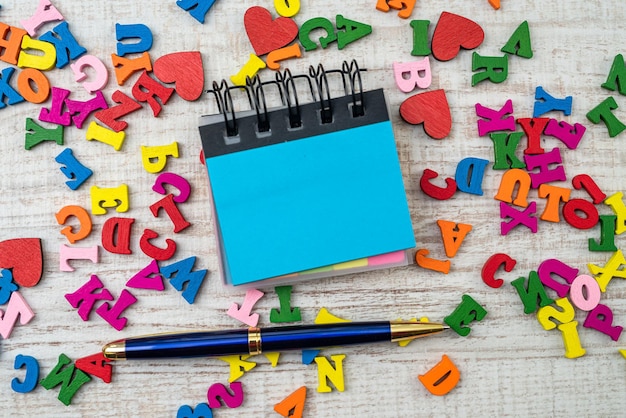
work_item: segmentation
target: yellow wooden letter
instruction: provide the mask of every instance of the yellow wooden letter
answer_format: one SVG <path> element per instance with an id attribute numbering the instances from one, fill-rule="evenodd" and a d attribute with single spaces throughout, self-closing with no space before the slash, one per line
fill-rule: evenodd
<path id="1" fill-rule="evenodd" d="M 230 77 L 231 81 L 234 85 L 246 85 L 246 81 L 247 77 L 251 78 L 255 76 L 258 71 L 266 67 L 266 63 L 255 54 L 250 54 L 249 60 L 240 70 L 237 74 Z"/>
<path id="2" fill-rule="evenodd" d="M 24 35 L 21 46 L 22 50 L 19 55 L 18 60 L 18 67 L 25 68 L 33 68 L 44 71 L 52 69 L 56 63 L 56 47 L 51 43 L 34 39 L 27 35 Z M 27 50 L 36 50 L 41 52 L 43 54 L 27 54 Z"/>
<path id="3" fill-rule="evenodd" d="M 129 204 L 128 185 L 123 184 L 115 188 L 101 188 L 97 186 L 92 186 L 90 190 L 92 206 L 91 214 L 98 215 L 103 215 L 107 214 L 107 208 L 116 208 L 116 212 L 127 212 L 129 208 Z"/>
<path id="4" fill-rule="evenodd" d="M 314 321 L 315 324 L 327 324 L 347 322 L 351 322 L 350 320 L 341 318 L 332 314 L 323 306 L 318 313 Z"/>
<path id="5" fill-rule="evenodd" d="M 578 321 L 572 321 L 567 323 L 559 325 L 558 328 L 561 332 L 565 348 L 565 357 L 570 358 L 577 358 L 585 355 L 586 351 L 581 345 L 579 335 L 577 329 Z"/>
<path id="6" fill-rule="evenodd" d="M 277 366 L 280 355 L 280 352 L 274 352 L 270 353 L 264 353 L 264 355 L 270 362 L 273 368 Z"/>
<path id="7" fill-rule="evenodd" d="M 172 144 L 160 146 L 141 146 L 142 162 L 145 170 L 148 172 L 153 174 L 158 173 L 164 169 L 167 163 L 167 157 L 172 156 L 178 158 L 179 155 L 177 142 L 173 142 Z"/>
<path id="8" fill-rule="evenodd" d="M 93 120 L 88 127 L 86 134 L 86 139 L 90 141 L 95 140 L 109 145 L 115 149 L 116 152 L 120 150 L 125 138 L 125 132 L 123 131 L 116 132 L 107 128 L 103 127 L 99 125 Z"/>
<path id="9" fill-rule="evenodd" d="M 335 367 L 334 369 L 326 357 L 319 356 L 314 359 L 318 367 L 318 383 L 317 392 L 331 392 L 332 388 L 327 384 L 327 380 L 331 382 L 338 391 L 343 392 L 344 390 L 344 378 L 342 361 L 347 356 L 343 354 L 331 355 L 331 359 L 335 362 Z"/>
<path id="10" fill-rule="evenodd" d="M 299 12 L 300 8 L 300 0 L 274 0 L 274 6 L 277 12 L 280 16 L 287 17 L 293 17 Z"/>
<path id="11" fill-rule="evenodd" d="M 550 305 L 540 308 L 537 312 L 537 318 L 539 322 L 545 330 L 551 330 L 557 327 L 557 324 L 550 319 L 554 319 L 563 324 L 573 321 L 575 316 L 575 311 L 573 306 L 568 299 L 565 297 L 555 301 L 556 305 L 562 309 L 560 310 L 556 309 L 554 306 Z"/>
<path id="12" fill-rule="evenodd" d="M 613 211 L 617 216 L 615 235 L 619 235 L 626 232 L 626 206 L 623 200 L 623 192 L 617 192 L 612 195 L 608 197 L 603 202 L 612 208 Z"/>
<path id="13" fill-rule="evenodd" d="M 617 250 L 611 257 L 605 265 L 604 267 L 600 267 L 593 264 L 588 264 L 588 269 L 594 276 L 599 285 L 602 292 L 605 292 L 610 281 L 615 277 L 626 279 L 626 270 L 619 268 L 626 264 L 626 260 L 621 250 Z"/>
<path id="14" fill-rule="evenodd" d="M 229 356 L 225 356 L 219 357 L 219 359 L 228 363 L 229 363 L 230 369 L 229 384 L 235 381 L 241 377 L 256 366 L 256 362 L 246 361 L 251 355 L 231 355 Z"/>

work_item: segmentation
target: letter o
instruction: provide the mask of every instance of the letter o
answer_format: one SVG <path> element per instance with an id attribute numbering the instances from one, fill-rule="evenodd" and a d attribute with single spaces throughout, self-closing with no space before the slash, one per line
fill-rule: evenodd
<path id="1" fill-rule="evenodd" d="M 49 80 L 40 70 L 32 68 L 25 68 L 19 73 L 17 81 L 18 89 L 19 93 L 29 102 L 37 104 L 45 102 L 49 97 L 51 89 Z M 36 88 L 34 90 L 31 81 Z"/>
<path id="2" fill-rule="evenodd" d="M 586 275 L 579 275 L 572 283 L 570 289 L 570 298 L 576 307 L 584 311 L 591 311 L 599 304 L 601 297 L 601 291 L 598 283 L 592 276 Z M 586 296 L 583 291 L 583 287 L 586 291 Z"/>

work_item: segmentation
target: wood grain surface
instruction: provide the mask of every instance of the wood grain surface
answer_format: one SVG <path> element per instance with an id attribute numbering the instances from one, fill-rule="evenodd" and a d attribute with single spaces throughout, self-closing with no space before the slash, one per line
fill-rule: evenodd
<path id="1" fill-rule="evenodd" d="M 475 103 L 498 109 L 511 98 L 515 117 L 532 117 L 535 88 L 540 85 L 556 97 L 574 96 L 571 116 L 554 112 L 547 116 L 584 124 L 588 128 L 577 150 L 569 150 L 552 137 L 543 137 L 545 149 L 560 148 L 568 181 L 554 184 L 569 188 L 575 174 L 590 174 L 607 196 L 626 188 L 624 136 L 609 137 L 605 125 L 592 125 L 584 115 L 610 95 L 619 103 L 615 116 L 626 121 L 626 98 L 599 86 L 605 82 L 614 57 L 623 52 L 626 11 L 618 2 L 572 0 L 568 1 L 502 0 L 501 10 L 494 10 L 486 0 L 417 1 L 411 19 L 431 20 L 430 35 L 442 11 L 459 14 L 479 23 L 486 35 L 477 52 L 485 56 L 502 56 L 500 49 L 523 20 L 529 22 L 534 58 L 510 57 L 508 79 L 499 85 L 485 81 L 471 88 L 471 51 L 463 51 L 450 62 L 431 60 L 433 80 L 428 90 L 445 89 L 452 114 L 452 131 L 445 139 L 435 140 L 400 118 L 398 107 L 409 96 L 394 85 L 392 62 L 414 62 L 410 21 L 375 10 L 376 1 L 303 1 L 296 23 L 320 16 L 334 21 L 337 15 L 373 25 L 373 33 L 339 51 L 334 44 L 282 63 L 297 74 L 322 61 L 328 69 L 354 58 L 368 71 L 362 76 L 366 89 L 386 89 L 417 243 L 435 258 L 446 259 L 437 221 L 443 219 L 473 225 L 446 274 L 411 266 L 295 284 L 291 304 L 301 308 L 303 322 L 311 323 L 322 306 L 344 319 L 369 320 L 422 317 L 440 321 L 459 305 L 463 294 L 469 294 L 489 312 L 465 338 L 451 332 L 402 346 L 387 344 L 326 349 L 322 355 L 344 354 L 345 392 L 317 393 L 317 367 L 302 364 L 300 353 L 283 353 L 276 368 L 263 356 L 254 359 L 258 365 L 241 378 L 245 395 L 242 407 L 214 409 L 214 417 L 278 417 L 272 407 L 303 384 L 308 388 L 304 417 L 537 416 L 623 416 L 626 409 L 626 361 L 618 351 L 626 346 L 593 329 L 583 328 L 585 312 L 575 314 L 585 356 L 567 360 L 559 330 L 544 331 L 534 314 L 525 315 L 519 296 L 509 282 L 536 269 L 542 261 L 554 257 L 586 273 L 588 262 L 603 266 L 613 253 L 588 251 L 588 238 L 599 238 L 600 229 L 578 230 L 565 223 L 540 222 L 536 235 L 523 226 L 501 236 L 499 202 L 494 199 L 503 172 L 490 169 L 494 158 L 492 141 L 477 134 Z M 115 363 L 113 381 L 108 385 L 96 378 L 82 387 L 67 407 L 57 400 L 58 388 L 21 394 L 11 391 L 11 379 L 24 377 L 24 370 L 13 370 L 17 354 L 33 356 L 40 362 L 40 380 L 53 369 L 61 352 L 75 360 L 96 352 L 109 340 L 140 334 L 188 329 L 227 328 L 243 326 L 225 313 L 233 302 L 242 303 L 245 290 L 224 288 L 219 280 L 215 235 L 209 206 L 207 174 L 199 159 L 198 117 L 218 110 L 208 95 L 189 103 L 174 95 L 156 119 L 147 108 L 125 117 L 129 124 L 121 151 L 85 139 L 85 128 L 67 127 L 63 147 L 47 142 L 28 151 L 24 149 L 25 118 L 37 118 L 41 105 L 22 103 L 1 109 L 0 172 L 0 240 L 24 237 L 41 237 L 44 251 L 44 276 L 37 286 L 20 290 L 37 316 L 27 325 L 15 327 L 10 338 L 0 342 L 0 415 L 18 417 L 175 417 L 179 407 L 206 402 L 207 389 L 214 383 L 228 383 L 229 365 L 215 358 Z M 129 95 L 136 75 L 124 86 L 117 87 L 109 55 L 116 51 L 115 24 L 143 23 L 151 28 L 155 40 L 149 55 L 154 59 L 175 51 L 201 51 L 206 83 L 235 75 L 253 51 L 243 25 L 244 12 L 251 6 L 264 6 L 276 16 L 272 0 L 217 1 L 201 25 L 174 1 L 85 1 L 53 0 L 80 44 L 107 64 L 110 79 L 103 92 L 108 101 L 117 88 Z M 210 270 L 194 305 L 189 305 L 167 282 L 165 291 L 131 290 L 139 301 L 124 312 L 129 324 L 119 333 L 95 313 L 84 323 L 64 298 L 96 274 L 117 299 L 127 280 L 151 261 L 139 249 L 139 238 L 146 227 L 175 239 L 179 247 L 173 261 L 197 255 L 196 268 Z M 130 191 L 130 211 L 93 217 L 93 233 L 75 246 L 101 245 L 102 224 L 112 216 L 134 217 L 130 255 L 111 254 L 100 248 L 100 262 L 74 261 L 75 272 L 59 271 L 59 247 L 67 243 L 54 216 L 66 204 L 91 208 L 90 186 L 115 187 L 126 183 Z M 151 190 L 156 176 L 143 169 L 139 147 L 171 144 L 178 141 L 180 158 L 170 158 L 166 170 L 183 176 L 192 184 L 192 196 L 179 208 L 192 227 L 171 237 L 171 223 L 166 217 L 154 218 L 148 207 L 162 197 Z M 468 156 L 489 160 L 480 196 L 459 192 L 449 201 L 432 200 L 421 191 L 418 180 L 427 167 L 446 177 L 454 176 L 457 163 Z M 445 397 L 432 396 L 417 379 L 439 362 L 446 353 L 462 373 L 459 384 Z M 54 157 L 67 147 L 95 174 L 75 192 L 69 189 Z M 508 282 L 497 290 L 484 285 L 480 273 L 485 260 L 500 251 L 518 260 L 512 273 L 498 272 Z M 626 284 L 616 277 L 601 298 L 613 310 L 615 325 L 626 325 Z M 2 1 L 0 21 L 15 26 L 34 13 L 39 0 Z M 52 85 L 71 90 L 74 100 L 87 100 L 89 96 L 75 80 L 69 67 L 46 72 Z M 255 307 L 261 326 L 270 325 L 269 312 L 280 305 L 271 287 Z M 539 216 L 546 204 L 532 191 Z M 610 206 L 598 205 L 600 214 L 612 214 Z M 572 190 L 572 197 L 586 198 L 584 191 Z M 517 152 L 520 157 L 526 142 L 523 138 Z M 273 77 L 271 70 L 262 71 L 263 78 Z M 616 244 L 619 249 L 624 239 L 617 235 Z"/>

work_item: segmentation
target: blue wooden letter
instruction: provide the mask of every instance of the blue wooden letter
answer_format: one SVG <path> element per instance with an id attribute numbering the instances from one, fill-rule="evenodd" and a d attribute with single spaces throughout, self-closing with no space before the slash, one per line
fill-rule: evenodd
<path id="1" fill-rule="evenodd" d="M 199 23 L 204 23 L 206 15 L 215 2 L 215 0 L 177 0 L 176 4 L 184 10 L 189 11 L 190 15 L 196 19 Z"/>
<path id="2" fill-rule="evenodd" d="M 467 193 L 482 196 L 483 192 L 481 187 L 485 168 L 489 162 L 488 160 L 469 157 L 462 160 L 458 163 L 455 176 L 455 180 L 457 184 L 457 188 L 461 191 Z"/>
<path id="3" fill-rule="evenodd" d="M 64 21 L 52 29 L 54 30 L 44 33 L 40 38 L 40 40 L 51 43 L 55 46 L 57 59 L 56 68 L 63 68 L 69 63 L 70 59 L 76 59 L 88 51 L 78 43 L 70 31 L 67 22 Z"/>
<path id="4" fill-rule="evenodd" d="M 25 100 L 9 83 L 14 72 L 15 72 L 15 68 L 9 67 L 2 70 L 0 77 L 0 110 L 8 105 L 13 105 L 21 102 Z M 5 104 L 5 97 L 7 98 L 7 102 Z"/>
<path id="5" fill-rule="evenodd" d="M 81 164 L 74 156 L 70 148 L 67 148 L 59 154 L 55 159 L 58 163 L 65 165 L 60 168 L 60 169 L 67 178 L 71 179 L 65 183 L 70 189 L 75 190 L 81 185 L 93 174 L 92 170 Z"/>
<path id="6" fill-rule="evenodd" d="M 39 363 L 34 357 L 18 354 L 15 359 L 14 365 L 14 369 L 19 369 L 25 366 L 26 368 L 26 374 L 23 381 L 19 382 L 18 378 L 14 378 L 11 382 L 11 387 L 13 391 L 20 393 L 28 393 L 35 389 L 39 379 Z"/>
<path id="7" fill-rule="evenodd" d="M 127 54 L 134 53 L 142 53 L 147 51 L 152 47 L 153 37 L 151 30 L 146 25 L 140 24 L 130 24 L 128 25 L 116 24 L 117 51 L 117 55 L 121 57 Z M 129 38 L 139 38 L 139 42 L 128 44 L 118 42 Z"/>

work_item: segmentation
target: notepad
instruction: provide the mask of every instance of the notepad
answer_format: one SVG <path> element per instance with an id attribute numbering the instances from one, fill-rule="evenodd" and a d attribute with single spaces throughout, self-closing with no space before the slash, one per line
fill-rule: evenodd
<path id="1" fill-rule="evenodd" d="M 300 105 L 301 127 L 291 128 L 285 107 L 267 112 L 270 131 L 258 132 L 258 115 L 252 112 L 237 116 L 237 135 L 228 136 L 223 118 L 210 117 L 201 119 L 200 130 L 210 185 L 214 217 L 218 238 L 224 282 L 235 286 L 282 278 L 322 277 L 340 273 L 344 270 L 365 270 L 406 263 L 405 250 L 415 247 L 414 237 L 392 128 L 382 90 L 363 92 L 364 115 L 355 117 L 351 109 L 355 98 L 350 95 L 332 99 L 332 122 L 321 123 L 319 103 Z"/>

